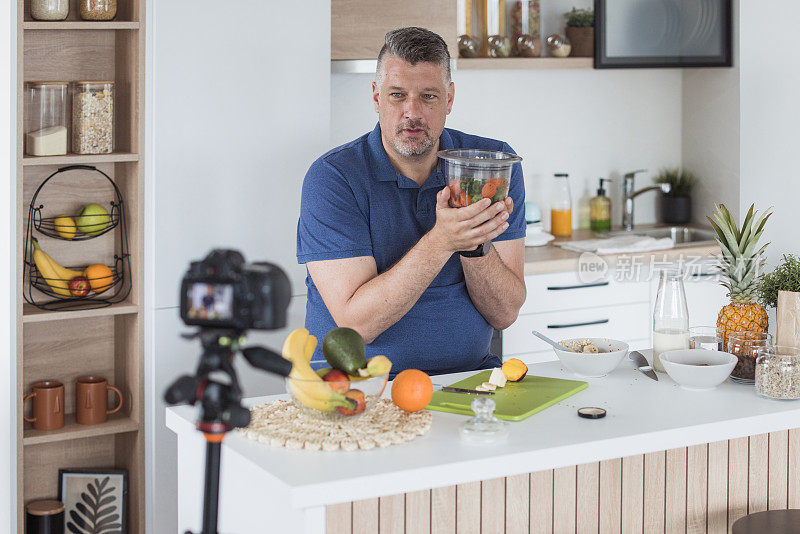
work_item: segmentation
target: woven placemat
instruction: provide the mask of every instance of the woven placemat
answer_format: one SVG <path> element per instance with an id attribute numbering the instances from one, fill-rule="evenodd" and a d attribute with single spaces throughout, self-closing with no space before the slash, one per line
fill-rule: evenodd
<path id="1" fill-rule="evenodd" d="M 389 399 L 380 399 L 371 410 L 357 418 L 338 420 L 326 420 L 307 415 L 290 401 L 278 400 L 251 408 L 251 424 L 238 432 L 250 439 L 274 446 L 298 450 L 299 449 L 333 451 L 339 450 L 352 451 L 358 449 L 365 450 L 407 442 L 428 432 L 431 426 L 432 414 L 427 411 L 409 413 L 397 408 Z"/>

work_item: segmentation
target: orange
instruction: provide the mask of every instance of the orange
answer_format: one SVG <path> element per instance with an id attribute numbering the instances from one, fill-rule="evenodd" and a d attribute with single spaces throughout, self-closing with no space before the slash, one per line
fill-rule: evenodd
<path id="1" fill-rule="evenodd" d="M 113 283 L 113 274 L 111 269 L 107 266 L 103 264 L 94 264 L 89 266 L 84 270 L 83 274 L 89 281 L 92 289 L 95 293 L 99 293 L 109 288 Z"/>
<path id="2" fill-rule="evenodd" d="M 429 403 L 432 397 L 433 391 L 432 383 L 430 378 L 425 372 L 415 369 L 408 369 L 399 373 L 395 378 L 392 385 L 391 394 L 392 399 L 395 405 L 408 412 L 416 412 L 425 408 Z"/>

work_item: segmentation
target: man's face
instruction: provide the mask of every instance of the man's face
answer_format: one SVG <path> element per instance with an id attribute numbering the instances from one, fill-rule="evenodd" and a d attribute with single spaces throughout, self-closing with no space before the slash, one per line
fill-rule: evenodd
<path id="1" fill-rule="evenodd" d="M 388 145 L 400 156 L 415 158 L 425 156 L 436 147 L 438 139 L 444 128 L 446 117 L 452 107 L 454 96 L 454 86 L 452 82 L 446 85 L 444 68 L 434 63 L 421 62 L 414 65 L 394 56 L 386 56 L 383 60 L 384 75 L 379 88 L 373 81 L 373 101 L 379 118 L 382 134 Z"/>

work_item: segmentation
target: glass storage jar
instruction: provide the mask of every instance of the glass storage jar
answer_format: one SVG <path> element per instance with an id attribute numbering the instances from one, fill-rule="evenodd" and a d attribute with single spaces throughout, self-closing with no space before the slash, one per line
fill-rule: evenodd
<path id="1" fill-rule="evenodd" d="M 525 57 L 540 57 L 542 49 L 542 43 L 540 37 L 540 11 L 539 0 L 517 0 L 513 5 L 509 17 L 509 24 L 512 46 L 514 54 Z"/>
<path id="2" fill-rule="evenodd" d="M 506 17 L 505 0 L 486 0 L 486 10 L 487 44 L 488 56 L 498 58 L 505 58 L 510 56 L 512 52 L 512 44 L 506 32 Z"/>
<path id="3" fill-rule="evenodd" d="M 63 155 L 67 154 L 67 115 L 66 110 L 67 82 L 54 82 L 26 82 L 25 87 L 25 109 L 24 114 L 25 128 L 25 153 L 32 156 L 40 156 Z"/>
<path id="4" fill-rule="evenodd" d="M 763 332 L 752 331 L 748 332 L 732 332 L 728 334 L 727 352 L 737 357 L 738 360 L 730 376 L 732 381 L 742 383 L 753 384 L 755 376 L 755 361 L 759 351 L 768 348 L 772 345 L 772 338 L 771 334 Z"/>
<path id="5" fill-rule="evenodd" d="M 789 400 L 800 399 L 800 348 L 777 345 L 760 348 L 756 350 L 755 377 L 756 390 L 759 395 L 768 398 Z"/>
<path id="6" fill-rule="evenodd" d="M 69 13 L 69 0 L 31 0 L 30 6 L 31 12 L 31 17 L 36 20 L 49 21 L 54 21 L 65 20 Z"/>
<path id="7" fill-rule="evenodd" d="M 104 21 L 111 20 L 116 16 L 117 8 L 117 0 L 78 0 L 80 8 L 80 15 L 83 20 Z"/>
<path id="8" fill-rule="evenodd" d="M 113 99 L 114 83 L 109 81 L 83 81 L 73 83 L 72 100 L 72 152 L 79 154 L 104 154 L 113 152 L 113 121 L 114 110 Z"/>

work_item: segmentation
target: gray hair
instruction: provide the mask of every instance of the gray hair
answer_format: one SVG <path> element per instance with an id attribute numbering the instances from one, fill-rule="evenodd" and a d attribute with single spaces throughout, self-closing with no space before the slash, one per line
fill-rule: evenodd
<path id="1" fill-rule="evenodd" d="M 451 82 L 450 55 L 446 42 L 437 34 L 421 27 L 406 27 L 389 31 L 385 36 L 385 42 L 378 55 L 375 79 L 376 85 L 380 88 L 384 78 L 383 65 L 384 56 L 389 55 L 394 56 L 414 65 L 420 62 L 434 63 L 444 68 L 444 81 L 446 86 Z"/>

